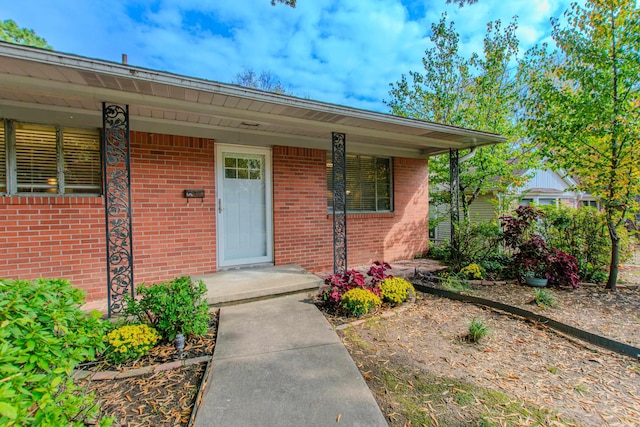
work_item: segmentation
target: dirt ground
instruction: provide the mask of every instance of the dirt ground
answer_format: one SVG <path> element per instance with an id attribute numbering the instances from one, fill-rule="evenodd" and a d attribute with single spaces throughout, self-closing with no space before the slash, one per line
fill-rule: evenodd
<path id="1" fill-rule="evenodd" d="M 591 347 L 547 329 L 498 312 L 434 296 L 421 294 L 417 302 L 395 309 L 396 316 L 374 318 L 340 332 L 344 342 L 363 374 L 391 425 L 536 425 L 637 426 L 640 421 L 640 364 L 636 360 Z M 546 316 L 563 319 L 579 327 L 590 324 L 593 319 L 612 318 L 607 322 L 609 335 L 636 344 L 638 330 L 638 292 L 618 298 L 586 291 L 566 294 L 559 293 L 560 307 L 543 312 Z M 523 287 L 513 288 L 496 286 L 483 291 L 496 297 L 509 298 L 531 310 L 531 289 Z M 490 334 L 478 343 L 472 344 L 463 339 L 473 318 L 488 324 Z M 497 404 L 486 396 L 493 390 L 498 391 L 520 403 Z M 412 418 L 408 412 L 413 404 L 425 412 L 424 421 L 409 423 Z M 622 320 L 634 316 L 626 326 L 614 330 L 613 325 Z M 451 386 L 433 393 L 433 384 L 447 384 Z M 482 395 L 468 390 L 466 386 L 484 390 Z M 429 377 L 430 387 L 417 385 Z M 458 397 L 473 396 L 468 402 Z M 390 382 L 390 376 L 400 381 Z"/>

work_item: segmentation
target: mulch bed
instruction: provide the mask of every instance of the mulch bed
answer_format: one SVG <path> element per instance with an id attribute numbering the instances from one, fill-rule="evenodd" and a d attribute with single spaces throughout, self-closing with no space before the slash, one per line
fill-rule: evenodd
<path id="1" fill-rule="evenodd" d="M 397 307 L 386 306 L 358 321 L 320 301 L 315 302 L 332 325 L 336 328 L 391 425 L 407 426 L 405 394 L 414 392 L 416 401 L 424 401 L 419 408 L 441 425 L 478 425 L 477 406 L 485 402 L 462 406 L 453 398 L 455 387 L 449 396 L 425 396 L 413 384 L 419 376 L 433 377 L 436 382 L 460 381 L 477 387 L 496 390 L 539 408 L 553 411 L 547 422 L 540 424 L 507 412 L 485 418 L 497 425 L 534 425 L 633 426 L 640 418 L 640 366 L 635 359 L 615 354 L 555 332 L 541 325 L 493 310 L 418 292 L 418 302 Z M 597 334 L 640 347 L 640 289 L 636 286 L 620 286 L 617 293 L 608 292 L 601 286 L 586 285 L 577 290 L 549 289 L 560 304 L 554 308 L 542 308 L 533 303 L 535 290 L 527 286 L 502 282 L 498 284 L 472 284 L 469 294 L 520 307 Z M 470 344 L 463 339 L 472 319 L 481 319 L 490 327 L 490 335 L 477 344 Z M 397 397 L 398 390 L 389 388 L 389 375 L 405 380 L 404 395 Z M 472 424 L 457 424 L 465 418 Z M 345 330 L 344 324 L 355 325 Z M 426 425 L 439 425 L 435 421 Z"/>
<path id="2" fill-rule="evenodd" d="M 102 414 L 115 418 L 114 426 L 187 426 L 189 422 L 195 402 L 207 366 L 205 362 L 169 370 L 127 378 L 100 381 L 96 380 L 84 381 L 89 392 L 94 392 L 101 405 Z M 149 354 L 137 360 L 114 366 L 103 360 L 82 365 L 78 368 L 93 372 L 116 371 L 125 372 L 152 365 L 160 365 L 176 361 L 178 355 L 172 343 L 162 343 L 153 348 Z M 218 312 L 214 311 L 212 315 L 207 334 L 201 337 L 187 337 L 181 359 L 192 359 L 205 356 L 212 357 L 215 345 L 218 321 Z"/>

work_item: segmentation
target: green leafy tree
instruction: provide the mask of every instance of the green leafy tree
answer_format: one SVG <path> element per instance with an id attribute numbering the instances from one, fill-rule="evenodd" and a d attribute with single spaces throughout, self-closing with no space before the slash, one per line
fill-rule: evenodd
<path id="1" fill-rule="evenodd" d="M 14 20 L 8 19 L 0 22 L 0 41 L 3 41 L 16 44 L 32 46 L 52 50 L 54 49 L 47 43 L 45 39 L 37 35 L 33 30 L 19 27 Z"/>
<path id="2" fill-rule="evenodd" d="M 549 54 L 545 45 L 533 48 L 527 55 L 522 70 L 528 81 L 525 123 L 539 153 L 553 166 L 579 177 L 578 189 L 590 192 L 603 203 L 611 246 L 611 252 L 607 288 L 615 291 L 620 259 L 620 236 L 617 228 L 632 214 L 638 211 L 638 197 L 640 189 L 640 12 L 635 0 L 588 0 L 584 6 L 574 4 L 565 12 L 566 24 L 557 19 L 552 20 L 553 29 L 552 36 L 558 49 Z"/>
<path id="3" fill-rule="evenodd" d="M 447 23 L 446 13 L 437 24 L 432 24 L 431 42 L 434 46 L 426 50 L 423 59 L 424 72 L 409 71 L 409 77 L 403 75 L 401 80 L 391 85 L 389 106 L 392 114 L 501 134 L 507 137 L 509 143 L 479 148 L 460 164 L 460 187 L 462 214 L 468 221 L 470 205 L 480 196 L 493 190 L 506 191 L 510 186 L 523 184 L 525 177 L 514 172 L 519 168 L 528 168 L 530 156 L 523 152 L 518 142 L 521 133 L 514 115 L 517 110 L 519 85 L 514 67 L 518 52 L 518 40 L 515 34 L 517 27 L 516 19 L 503 29 L 500 21 L 488 22 L 482 55 L 475 53 L 468 59 L 459 54 L 459 37 L 452 22 Z M 448 155 L 436 156 L 430 160 L 432 195 L 435 204 L 448 204 L 450 200 Z M 470 152 L 462 151 L 463 156 Z"/>

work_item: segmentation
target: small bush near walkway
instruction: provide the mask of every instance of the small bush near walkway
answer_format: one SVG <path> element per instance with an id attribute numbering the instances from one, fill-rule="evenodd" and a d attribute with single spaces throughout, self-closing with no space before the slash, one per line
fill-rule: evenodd
<path id="1" fill-rule="evenodd" d="M 99 319 L 100 313 L 89 316 L 79 308 L 84 302 L 84 293 L 65 280 L 51 279 L 41 279 L 34 281 L 0 279 L 0 371 L 0 426 L 84 426 L 88 423 L 96 423 L 101 426 L 111 425 L 112 420 L 105 418 L 100 420 L 99 407 L 95 404 L 93 394 L 86 394 L 83 389 L 74 384 L 72 374 L 75 367 L 82 361 L 95 359 L 97 353 L 105 349 L 104 336 L 106 324 Z"/>

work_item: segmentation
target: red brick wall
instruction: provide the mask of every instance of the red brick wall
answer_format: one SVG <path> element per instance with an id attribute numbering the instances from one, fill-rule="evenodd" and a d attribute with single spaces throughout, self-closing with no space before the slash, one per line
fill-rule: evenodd
<path id="1" fill-rule="evenodd" d="M 321 272 L 332 268 L 332 223 L 327 220 L 326 185 L 326 152 L 322 150 L 275 146 L 273 152 L 274 255 L 276 265 L 294 263 L 314 272 Z"/>
<path id="2" fill-rule="evenodd" d="M 209 139 L 150 134 L 133 131 L 131 135 L 131 167 L 134 264 L 135 283 L 162 281 L 181 275 L 204 274 L 216 271 L 214 141 Z M 102 197 L 43 197 L 0 197 L 0 277 L 17 277 L 27 279 L 42 277 L 64 277 L 87 291 L 87 300 L 106 299 L 106 265 L 104 219 L 104 202 Z M 275 264 L 296 263 L 316 273 L 332 269 L 332 217 L 326 212 L 326 153 L 320 150 L 275 146 L 273 150 L 274 244 Z M 394 178 L 395 208 L 393 213 L 348 215 L 349 266 L 363 265 L 377 259 L 388 261 L 410 257 L 427 249 L 427 202 L 428 168 L 425 160 L 394 159 Z M 205 189 L 206 198 L 188 200 L 183 197 L 183 189 Z"/>
<path id="3" fill-rule="evenodd" d="M 131 132 L 131 166 L 134 266 L 134 275 L 136 284 L 161 281 L 183 275 L 210 273 L 216 271 L 216 232 L 214 166 L 214 141 L 209 139 Z M 186 189 L 205 189 L 205 199 L 185 199 L 182 192 Z"/>
<path id="4" fill-rule="evenodd" d="M 332 237 L 332 216 L 326 213 L 326 151 L 276 146 L 273 150 L 274 176 L 274 225 L 275 259 L 276 264 L 296 263 L 314 272 L 331 271 L 333 264 Z M 408 159 L 394 159 L 394 213 L 352 214 L 347 215 L 348 262 L 350 267 L 367 264 L 375 260 L 393 261 L 404 258 L 409 258 L 428 249 L 428 168 L 426 160 Z"/>
<path id="5" fill-rule="evenodd" d="M 105 234 L 104 227 L 104 202 L 102 197 L 60 197 L 40 196 L 28 197 L 0 197 L 0 277 L 30 280 L 42 277 L 51 278 L 65 278 L 86 290 L 88 300 L 106 298 Z"/>
<path id="6" fill-rule="evenodd" d="M 214 140 L 164 135 L 147 134 L 133 131 L 131 135 L 131 166 L 134 266 L 135 283 L 160 281 L 183 275 L 208 273 L 216 270 L 215 202 L 214 185 Z M 61 277 L 86 290 L 88 301 L 106 298 L 106 257 L 104 203 L 103 197 L 15 197 L 0 197 L 0 277 L 31 279 L 42 277 Z M 205 189 L 205 199 L 183 199 L 183 189 Z"/>

